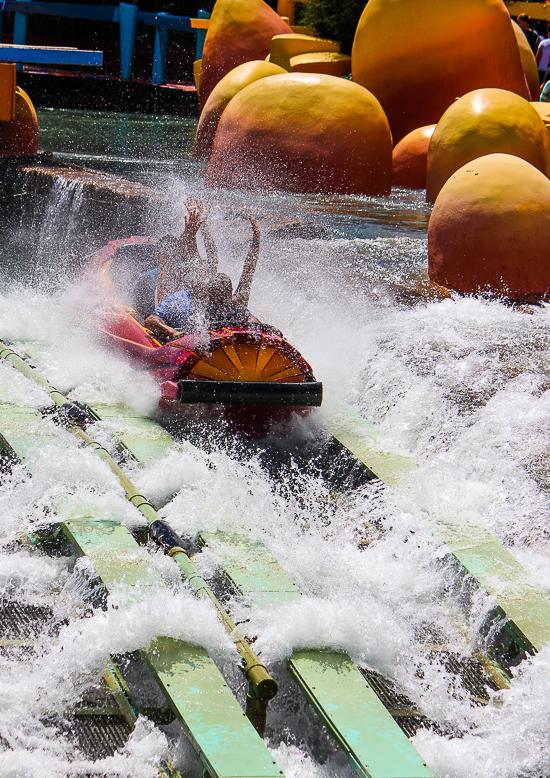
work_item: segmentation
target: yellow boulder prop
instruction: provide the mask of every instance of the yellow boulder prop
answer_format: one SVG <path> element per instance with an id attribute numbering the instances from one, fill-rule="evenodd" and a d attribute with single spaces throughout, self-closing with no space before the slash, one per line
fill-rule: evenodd
<path id="1" fill-rule="evenodd" d="M 538 102 L 531 102 L 532 107 L 536 110 L 539 115 L 544 123 L 547 130 L 550 135 L 550 103 L 537 101 Z"/>
<path id="2" fill-rule="evenodd" d="M 198 93 L 200 89 L 200 79 L 202 64 L 202 60 L 195 60 L 193 67 L 193 73 L 195 85 Z"/>
<path id="3" fill-rule="evenodd" d="M 497 153 L 481 157 L 461 167 L 444 185 L 434 205 L 428 228 L 429 277 L 437 284 L 466 295 L 488 292 L 515 300 L 531 301 L 550 295 L 550 261 L 548 257 L 550 242 L 550 180 L 529 163 L 513 155 Z"/>
<path id="4" fill-rule="evenodd" d="M 199 97 L 201 110 L 216 84 L 229 72 L 242 63 L 254 60 L 265 59 L 270 52 L 272 37 L 279 34 L 292 33 L 291 29 L 271 7 L 261 0 L 217 0 L 211 18 L 203 49 Z"/>
<path id="5" fill-rule="evenodd" d="M 392 139 L 388 123 L 380 105 L 373 95 L 357 84 L 327 75 L 288 73 L 262 79 L 246 87 L 235 96 L 224 111 L 218 127 L 206 179 L 207 185 L 234 188 L 262 188 L 301 192 L 314 192 L 382 195 L 390 192 Z"/>
<path id="6" fill-rule="evenodd" d="M 233 97 L 246 86 L 262 78 L 274 75 L 287 73 L 282 67 L 263 60 L 255 60 L 238 66 L 222 78 L 212 91 L 202 111 L 196 133 L 193 154 L 197 158 L 204 158 L 210 155 L 219 121 L 225 108 Z"/>
<path id="7" fill-rule="evenodd" d="M 0 122 L 0 158 L 9 158 L 35 156 L 38 151 L 38 124 L 35 109 L 29 97 L 20 87 L 16 87 L 15 98 L 15 119 L 12 121 Z"/>
<path id="8" fill-rule="evenodd" d="M 352 52 L 352 72 L 354 81 L 369 89 L 379 100 L 388 118 L 395 143 L 415 128 L 437 122 L 456 98 L 480 87 L 496 87 L 510 90 L 529 99 L 527 87 L 518 47 L 508 12 L 502 0 L 378 0 L 369 0 L 358 24 Z"/>
<path id="9" fill-rule="evenodd" d="M 288 71 L 291 70 L 290 59 L 298 55 L 314 52 L 327 52 L 340 53 L 340 42 L 322 39 L 307 35 L 291 33 L 293 34 L 278 35 L 274 36 L 271 42 L 269 61 L 278 65 Z"/>
<path id="10" fill-rule="evenodd" d="M 522 157 L 547 175 L 550 173 L 550 140 L 543 122 L 536 110 L 524 99 L 506 90 L 494 89 L 480 89 L 469 93 L 458 100 L 447 110 L 437 125 L 429 144 L 427 171 L 427 201 L 433 202 L 447 179 L 457 170 L 469 161 L 488 154 L 501 152 Z"/>
<path id="11" fill-rule="evenodd" d="M 536 60 L 532 50 L 523 31 L 519 25 L 512 20 L 513 29 L 515 34 L 524 71 L 527 83 L 531 96 L 531 100 L 537 100 L 540 92 L 539 78 Z"/>
<path id="12" fill-rule="evenodd" d="M 276 35 L 272 40 L 269 61 L 278 65 L 290 72 L 300 72 L 323 73 L 339 77 L 343 76 L 349 73 L 351 69 L 351 57 L 340 53 L 340 42 L 328 40 L 304 34 L 296 34 Z"/>
<path id="13" fill-rule="evenodd" d="M 395 147 L 393 151 L 393 163 L 392 186 L 403 187 L 413 189 L 424 189 L 426 185 L 427 159 L 429 143 L 436 125 L 430 125 L 414 130 L 403 138 Z"/>
<path id="14" fill-rule="evenodd" d="M 346 75 L 351 71 L 351 56 L 339 53 L 321 51 L 301 54 L 291 58 L 289 63 L 291 72 L 304 72 L 323 73 L 339 77 Z"/>

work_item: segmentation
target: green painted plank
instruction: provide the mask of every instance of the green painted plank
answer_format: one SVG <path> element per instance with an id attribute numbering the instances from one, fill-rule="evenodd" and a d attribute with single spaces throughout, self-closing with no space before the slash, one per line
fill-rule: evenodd
<path id="1" fill-rule="evenodd" d="M 109 405 L 96 403 L 92 409 L 102 420 L 109 420 L 116 436 L 134 455 L 137 459 L 145 465 L 149 465 L 166 456 L 174 446 L 174 441 L 167 431 L 151 418 L 120 404 L 113 404 Z"/>
<path id="2" fill-rule="evenodd" d="M 358 773 L 365 778 L 433 778 L 433 773 L 378 698 L 358 669 L 347 655 L 331 651 L 296 651 L 289 661 L 289 668 L 299 685 Z M 200 539 L 222 559 L 224 572 L 239 591 L 261 606 L 291 602 L 300 596 L 301 592 L 281 567 L 272 553 L 249 533 L 201 533 Z"/>
<path id="3" fill-rule="evenodd" d="M 166 456 L 174 444 L 172 437 L 156 422 L 147 415 L 120 403 L 103 403 L 99 402 L 92 405 L 90 409 L 102 419 L 110 421 L 117 437 L 143 464 L 148 465 L 162 457 Z M 26 355 L 39 364 L 44 358 L 46 351 L 45 344 L 38 342 L 26 342 L 23 349 Z"/>
<path id="4" fill-rule="evenodd" d="M 283 775 L 265 745 L 248 720 L 213 662 L 204 649 L 160 636 L 148 650 L 142 652 L 174 712 L 194 744 L 202 761 L 211 775 L 226 778 L 279 778 Z M 103 519 L 102 508 L 88 505 L 84 508 L 61 501 L 55 508 L 62 528 L 79 552 L 87 556 L 109 591 L 114 587 L 126 587 L 138 597 L 164 588 L 164 584 L 152 567 L 148 553 L 140 547 L 126 528 L 115 522 Z M 55 439 L 55 429 L 41 435 L 50 426 L 32 409 L 19 409 L 0 403 L 0 444 L 7 445 L 22 458 L 32 448 Z"/>
<path id="5" fill-rule="evenodd" d="M 333 436 L 384 482 L 391 486 L 398 485 L 402 478 L 417 467 L 413 459 L 385 437 L 371 424 L 351 409 L 342 409 L 329 420 L 329 429 Z"/>
<path id="6" fill-rule="evenodd" d="M 446 544 L 454 556 L 467 572 L 473 576 L 481 587 L 496 599 L 504 614 L 514 623 L 509 625 L 537 651 L 550 641 L 550 595 L 532 579 L 530 575 L 513 556 L 488 530 L 458 518 L 447 517 L 439 517 L 432 521 L 434 530 Z M 392 444 L 368 422 L 360 417 L 354 410 L 342 410 L 330 423 L 331 432 L 345 447 L 389 485 L 398 487 L 403 477 L 415 469 L 416 465 L 411 457 L 387 458 L 387 452 L 392 450 Z"/>
<path id="7" fill-rule="evenodd" d="M 477 581 L 481 587 L 495 597 L 500 607 L 512 622 L 514 631 L 518 631 L 535 650 L 539 651 L 550 642 L 550 597 L 544 589 L 531 579 L 530 575 L 512 555 L 489 531 L 472 524 L 436 521 L 436 530 L 459 562 Z"/>
<path id="8" fill-rule="evenodd" d="M 315 709 L 346 753 L 351 763 L 359 774 L 368 778 L 433 778 L 433 773 L 384 707 L 359 670 L 347 655 L 326 651 L 296 651 L 289 662 L 290 670 Z"/>
<path id="9" fill-rule="evenodd" d="M 61 449 L 65 449 L 59 440 L 59 436 L 53 425 L 44 420 L 32 407 L 20 407 L 12 404 L 0 403 L 0 439 L 0 447 L 14 452 L 21 460 L 25 460 L 30 473 L 34 470 L 31 452 L 46 448 L 55 447 Z"/>
<path id="10" fill-rule="evenodd" d="M 227 687 L 212 661 L 203 649 L 181 644 L 168 638 L 162 638 L 153 645 L 147 655 L 146 660 L 158 680 L 165 690 L 173 708 L 184 709 L 184 727 L 210 773 L 228 778 L 245 776 L 252 778 L 284 776 Z"/>
<path id="11" fill-rule="evenodd" d="M 165 588 L 162 580 L 152 567 L 149 555 L 145 548 L 139 546 L 131 534 L 124 526 L 113 521 L 103 519 L 101 513 L 87 507 L 86 509 L 73 504 L 68 505 L 59 502 L 56 506 L 56 512 L 64 532 L 80 554 L 88 558 L 108 590 L 121 586 L 131 590 L 138 585 L 141 593 L 149 593 Z"/>
<path id="12" fill-rule="evenodd" d="M 266 548 L 262 542 L 255 539 L 251 530 L 246 534 L 242 533 L 227 534 L 222 532 L 203 532 L 199 534 L 199 541 L 210 548 L 224 560 L 224 573 L 232 584 L 245 596 L 251 597 L 259 607 L 289 602 L 302 596 L 300 590 L 281 566 L 275 556 Z"/>

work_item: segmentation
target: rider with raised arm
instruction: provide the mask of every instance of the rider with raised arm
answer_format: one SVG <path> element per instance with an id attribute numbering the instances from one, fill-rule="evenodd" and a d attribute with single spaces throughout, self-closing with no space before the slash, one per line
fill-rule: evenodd
<path id="1" fill-rule="evenodd" d="M 207 219 L 209 208 L 196 200 L 189 198 L 186 203 L 188 214 L 185 219 L 185 227 L 162 266 L 158 277 L 156 301 L 157 305 L 172 294 L 181 290 L 189 290 L 196 282 L 208 280 L 211 274 L 216 272 L 218 260 L 216 247 L 207 227 Z M 197 234 L 201 226 L 203 231 L 205 246 L 207 253 L 207 261 L 200 256 L 197 243 Z"/>
<path id="2" fill-rule="evenodd" d="M 154 247 L 158 266 L 141 274 L 133 289 L 132 296 L 134 309 L 145 319 L 167 297 L 174 291 L 183 290 L 190 290 L 194 282 L 200 280 L 206 281 L 217 271 L 218 261 L 217 250 L 206 221 L 209 210 L 193 198 L 188 198 L 186 205 L 189 214 L 185 219 L 185 227 L 178 238 L 167 236 L 160 239 Z M 201 227 L 207 257 L 205 261 L 199 254 L 197 243 L 197 232 Z"/>
<path id="3" fill-rule="evenodd" d="M 195 332 L 207 329 L 215 329 L 226 326 L 244 326 L 250 322 L 259 323 L 258 319 L 254 318 L 247 309 L 252 282 L 259 255 L 260 245 L 260 230 L 255 220 L 249 216 L 253 231 L 253 237 L 236 292 L 233 294 L 231 279 L 224 274 L 209 275 L 209 270 L 214 269 L 213 260 L 202 278 L 191 278 L 190 287 L 175 291 L 164 297 L 161 296 L 173 288 L 173 280 L 162 280 L 163 272 L 160 276 L 158 292 L 159 303 L 151 315 L 147 317 L 145 324 L 153 333 L 171 339 L 178 337 L 184 332 Z M 195 228 L 195 236 L 200 224 L 200 214 L 190 212 L 189 220 L 186 220 L 186 229 L 190 226 L 189 233 Z M 179 275 L 180 280 L 184 279 L 183 275 Z"/>

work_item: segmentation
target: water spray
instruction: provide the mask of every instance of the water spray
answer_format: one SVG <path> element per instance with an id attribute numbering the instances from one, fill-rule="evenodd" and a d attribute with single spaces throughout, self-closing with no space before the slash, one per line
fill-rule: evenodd
<path id="1" fill-rule="evenodd" d="M 209 600 L 213 604 L 218 618 L 233 641 L 242 659 L 241 668 L 249 684 L 247 696 L 246 715 L 262 738 L 265 731 L 268 702 L 278 694 L 278 684 L 252 649 L 245 637 L 240 634 L 234 622 L 185 551 L 182 541 L 174 531 L 160 516 L 147 499 L 142 495 L 105 448 L 88 435 L 85 428 L 90 418 L 84 409 L 71 401 L 56 389 L 19 355 L 0 340 L 0 358 L 8 362 L 16 369 L 45 390 L 59 410 L 57 416 L 68 430 L 95 451 L 117 477 L 130 503 L 140 511 L 148 522 L 148 537 L 159 545 L 179 566 L 186 581 L 197 598 Z"/>

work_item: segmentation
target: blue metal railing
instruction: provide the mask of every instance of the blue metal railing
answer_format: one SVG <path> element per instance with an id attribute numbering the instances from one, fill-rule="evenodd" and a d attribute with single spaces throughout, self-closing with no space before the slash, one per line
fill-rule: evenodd
<path id="1" fill-rule="evenodd" d="M 27 33 L 27 18 L 30 14 L 94 20 L 119 23 L 120 32 L 121 78 L 131 79 L 133 65 L 136 31 L 138 21 L 155 28 L 155 40 L 152 82 L 156 84 L 163 84 L 165 79 L 169 29 L 196 34 L 196 58 L 201 59 L 206 30 L 192 28 L 190 17 L 176 16 L 165 13 L 140 12 L 138 6 L 123 2 L 112 6 L 101 6 L 56 2 L 36 2 L 28 0 L 0 0 L 0 42 L 1 40 L 3 12 L 14 12 L 14 45 L 25 45 Z M 211 14 L 201 9 L 198 13 L 198 19 L 209 19 Z"/>

